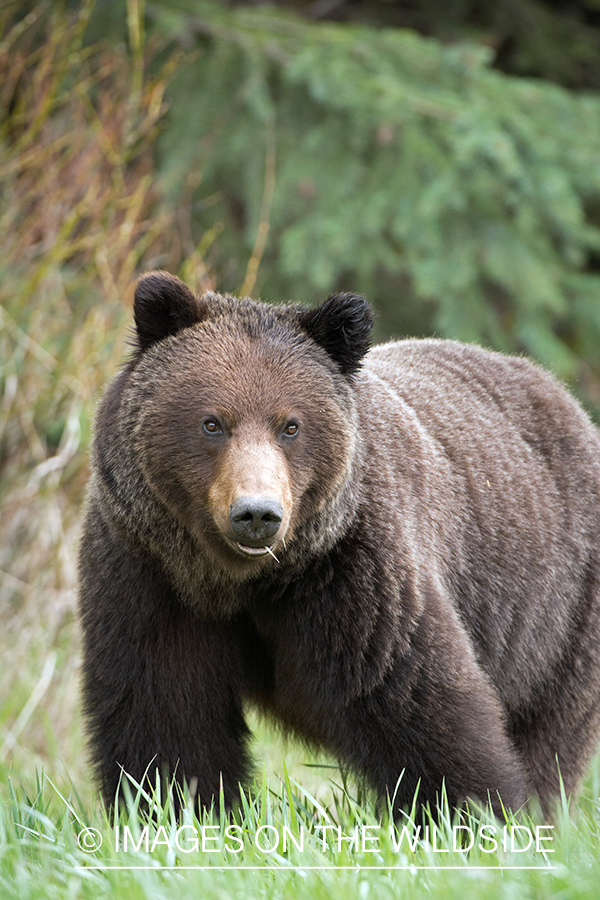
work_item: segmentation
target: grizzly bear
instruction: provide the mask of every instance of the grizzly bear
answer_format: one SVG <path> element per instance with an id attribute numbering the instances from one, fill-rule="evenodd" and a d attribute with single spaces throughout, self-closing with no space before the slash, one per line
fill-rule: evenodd
<path id="1" fill-rule="evenodd" d="M 306 742 L 325 749 L 399 812 L 414 800 L 435 805 L 444 788 L 451 808 L 471 800 L 516 810 L 536 794 L 547 812 L 560 792 L 559 771 L 567 794 L 575 791 L 597 742 L 600 725 L 600 435 L 574 399 L 551 377 L 531 362 L 452 341 L 413 338 L 368 349 L 373 315 L 364 297 L 347 293 L 331 296 L 319 306 L 275 305 L 208 292 L 197 298 L 178 278 L 155 271 L 140 279 L 135 294 L 136 350 L 106 391 L 98 411 L 80 559 L 80 606 L 83 635 L 83 698 L 92 758 L 105 800 L 114 804 L 123 770 L 141 783 L 167 775 L 195 790 L 199 804 L 210 807 L 222 785 L 226 805 L 233 805 L 251 770 L 245 707 L 252 702 Z"/>

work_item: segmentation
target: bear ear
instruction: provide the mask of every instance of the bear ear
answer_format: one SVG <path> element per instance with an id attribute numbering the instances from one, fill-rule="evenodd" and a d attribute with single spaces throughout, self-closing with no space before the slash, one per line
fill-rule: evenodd
<path id="1" fill-rule="evenodd" d="M 361 361 L 370 346 L 370 334 L 373 322 L 373 313 L 369 304 L 363 296 L 350 293 L 342 293 L 334 295 L 330 295 L 326 301 L 314 309 L 309 309 L 301 313 L 299 317 L 300 324 L 313 340 L 326 350 L 338 365 L 343 375 L 353 375 L 360 367 Z"/>
<path id="2" fill-rule="evenodd" d="M 208 312 L 207 303 L 201 298 L 197 298 L 180 279 L 166 272 L 160 271 L 153 271 L 142 276 L 137 285 L 134 297 L 134 316 L 139 348 L 143 352 L 153 344 L 186 328 L 203 320 Z"/>

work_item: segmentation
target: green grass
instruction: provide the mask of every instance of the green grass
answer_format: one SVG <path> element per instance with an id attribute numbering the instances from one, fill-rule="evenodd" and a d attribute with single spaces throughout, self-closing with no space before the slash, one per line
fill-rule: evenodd
<path id="1" fill-rule="evenodd" d="M 243 897 L 400 897 L 487 898 L 598 898 L 600 863 L 597 846 L 600 821 L 596 785 L 586 785 L 596 799 L 581 799 L 571 811 L 564 803 L 552 828 L 526 816 L 508 817 L 504 826 L 483 813 L 452 819 L 442 810 L 439 827 L 425 816 L 416 835 L 414 820 L 409 817 L 400 843 L 401 828 L 376 815 L 369 802 L 360 804 L 342 784 L 332 784 L 330 802 L 321 802 L 282 766 L 282 778 L 263 776 L 243 798 L 240 808 L 230 815 L 195 817 L 188 806 L 180 822 L 175 821 L 169 799 L 161 803 L 158 796 L 148 797 L 153 825 L 138 817 L 140 794 L 133 785 L 129 809 L 111 821 L 96 803 L 80 799 L 74 786 L 58 786 L 53 778 L 41 773 L 31 784 L 19 784 L 14 773 L 0 789 L 0 894 L 8 898 L 110 897 L 114 898 Z M 535 845 L 536 827 L 542 839 Z M 597 765 L 592 780 L 599 780 Z"/>

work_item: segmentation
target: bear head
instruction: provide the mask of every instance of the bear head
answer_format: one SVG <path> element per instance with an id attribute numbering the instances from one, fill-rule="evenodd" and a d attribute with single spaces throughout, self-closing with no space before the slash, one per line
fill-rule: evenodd
<path id="1" fill-rule="evenodd" d="M 196 539 L 210 558 L 236 579 L 251 576 L 286 556 L 295 539 L 322 518 L 322 510 L 350 477 L 357 444 L 357 426 L 352 381 L 369 346 L 372 312 L 363 297 L 353 294 L 336 294 L 314 309 L 293 304 L 273 305 L 211 293 L 197 297 L 178 279 L 163 272 L 151 272 L 140 279 L 135 294 L 136 355 L 132 377 L 135 383 L 135 443 L 144 477 L 157 498 Z"/>

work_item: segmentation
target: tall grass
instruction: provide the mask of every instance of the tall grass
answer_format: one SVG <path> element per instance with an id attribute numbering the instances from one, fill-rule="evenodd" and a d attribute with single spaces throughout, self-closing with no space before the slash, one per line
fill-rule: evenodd
<path id="1" fill-rule="evenodd" d="M 597 805 L 583 802 L 574 821 L 565 802 L 553 828 L 523 815 L 500 823 L 483 812 L 453 818 L 442 808 L 437 825 L 430 816 L 412 816 L 395 825 L 355 799 L 339 785 L 333 804 L 322 804 L 288 775 L 285 769 L 280 783 L 259 781 L 231 815 L 206 813 L 199 820 L 188 806 L 181 820 L 175 821 L 171 800 L 156 794 L 143 797 L 133 784 L 129 808 L 110 818 L 103 812 L 92 812 L 75 794 L 62 792 L 49 778 L 41 777 L 30 786 L 17 787 L 0 809 L 0 879 L 4 896 L 12 898 L 97 897 L 130 898 L 335 897 L 419 898 L 425 895 L 464 900 L 559 897 L 597 900 L 600 869 L 597 846 L 599 817 Z M 150 818 L 140 819 L 137 808 L 141 798 L 150 804 Z"/>
<path id="2" fill-rule="evenodd" d="M 153 169 L 153 142 L 164 111 L 165 73 L 150 79 L 139 44 L 133 56 L 123 47 L 85 46 L 83 39 L 91 7 L 88 1 L 71 16 L 54 4 L 42 4 L 21 20 L 11 20 L 9 4 L 0 15 L 0 207 L 0 657 L 0 764 L 15 759 L 27 767 L 52 757 L 66 761 L 73 772 L 80 773 L 81 745 L 76 710 L 75 590 L 78 514 L 86 477 L 86 451 L 93 406 L 107 377 L 114 372 L 124 353 L 125 324 L 135 273 L 142 266 L 178 263 L 176 242 L 164 236 L 175 232 L 163 205 Z"/>

